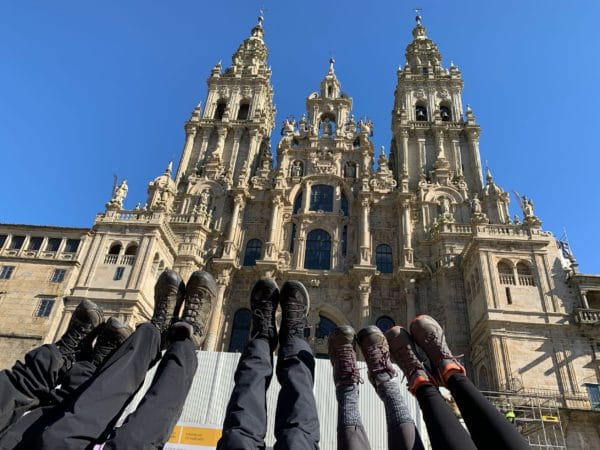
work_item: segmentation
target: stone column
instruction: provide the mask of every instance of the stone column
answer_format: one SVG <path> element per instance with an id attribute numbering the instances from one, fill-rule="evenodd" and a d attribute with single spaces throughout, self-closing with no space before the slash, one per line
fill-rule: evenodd
<path id="1" fill-rule="evenodd" d="M 185 142 L 181 160 L 178 168 L 175 181 L 177 185 L 181 178 L 187 169 L 191 155 L 194 142 L 196 135 L 197 129 L 196 125 L 191 123 L 187 123 L 185 127 L 186 133 L 186 140 Z"/>
<path id="2" fill-rule="evenodd" d="M 359 225 L 360 245 L 360 252 L 359 265 L 370 265 L 370 250 L 369 227 L 369 217 L 370 207 L 368 198 L 363 198 L 361 201 L 361 213 Z"/>
<path id="3" fill-rule="evenodd" d="M 437 159 L 442 160 L 447 159 L 445 158 L 444 139 L 444 133 L 441 131 L 437 131 L 436 134 L 437 157 Z"/>
<path id="4" fill-rule="evenodd" d="M 334 190 L 333 213 L 339 213 L 341 209 L 341 188 L 339 183 L 336 183 Z"/>
<path id="5" fill-rule="evenodd" d="M 413 267 L 413 260 L 412 237 L 412 232 L 411 209 L 409 200 L 404 200 L 401 205 L 402 223 L 403 240 L 403 244 L 402 267 Z"/>
<path id="6" fill-rule="evenodd" d="M 401 131 L 402 143 L 402 154 L 403 160 L 401 170 L 401 172 L 408 174 L 408 169 L 409 165 L 408 160 L 408 148 L 409 134 L 407 130 L 403 130 Z"/>
<path id="7" fill-rule="evenodd" d="M 482 173 L 481 163 L 480 159 L 479 142 L 479 130 L 469 130 L 468 136 L 471 149 L 471 153 L 477 172 L 476 177 L 477 189 L 479 192 L 483 188 Z"/>
<path id="8" fill-rule="evenodd" d="M 370 304 L 369 297 L 370 299 L 371 288 L 370 284 L 367 280 L 366 282 L 360 282 L 358 289 L 359 293 L 359 301 L 357 315 L 357 323 L 360 329 L 365 327 L 369 325 L 370 317 Z"/>
<path id="9" fill-rule="evenodd" d="M 456 174 L 460 176 L 463 174 L 462 165 L 462 161 L 460 149 L 460 144 L 458 136 L 454 135 L 452 138 L 452 143 L 454 152 L 455 168 Z"/>
<path id="10" fill-rule="evenodd" d="M 418 142 L 419 160 L 420 166 L 425 173 L 426 171 L 427 160 L 426 153 L 426 148 L 425 143 L 426 141 L 424 136 L 418 136 Z"/>
<path id="11" fill-rule="evenodd" d="M 258 147 L 259 147 L 262 136 L 257 128 L 249 131 L 250 139 L 249 147 L 248 151 L 247 160 L 251 165 L 253 156 L 258 152 Z M 253 167 L 249 167 L 249 174 L 251 171 Z"/>
<path id="12" fill-rule="evenodd" d="M 412 320 L 416 317 L 416 290 L 412 286 L 406 289 L 405 288 L 406 300 L 406 324 L 410 324 Z"/>
<path id="13" fill-rule="evenodd" d="M 312 182 L 308 180 L 306 180 L 302 200 L 301 210 L 302 214 L 306 214 L 309 210 L 310 202 L 311 188 Z"/>
<path id="14" fill-rule="evenodd" d="M 208 331 L 204 342 L 203 349 L 209 351 L 215 351 L 216 347 L 216 342 L 219 329 L 223 315 L 223 308 L 224 296 L 227 286 L 229 283 L 230 275 L 229 271 L 222 271 L 220 275 L 217 278 L 217 295 L 211 313 L 210 319 L 207 327 Z"/>
<path id="15" fill-rule="evenodd" d="M 240 144 L 241 137 L 243 133 L 243 128 L 235 128 L 233 138 L 233 142 L 230 161 L 229 166 L 231 172 L 235 177 L 235 170 L 237 158 L 238 153 Z"/>
<path id="16" fill-rule="evenodd" d="M 227 237 L 225 241 L 225 245 L 223 257 L 230 259 L 234 257 L 234 244 L 235 234 L 237 226 L 239 220 L 240 212 L 244 204 L 244 200 L 241 194 L 237 194 L 234 199 L 234 206 L 232 214 L 227 233 Z"/>
<path id="17" fill-rule="evenodd" d="M 218 138 L 216 147 L 214 151 L 213 152 L 213 156 L 222 159 L 225 141 L 227 134 L 228 130 L 226 126 L 222 126 L 217 128 Z"/>
<path id="18" fill-rule="evenodd" d="M 277 234 L 280 228 L 279 225 L 278 214 L 279 216 L 279 208 L 282 202 L 279 196 L 276 196 L 271 199 L 271 216 L 269 234 L 268 240 L 266 245 L 264 259 L 273 261 L 277 259 Z"/>
<path id="19" fill-rule="evenodd" d="M 587 297 L 587 292 L 585 291 L 581 291 L 581 295 L 582 305 L 584 309 L 590 309 L 589 304 Z"/>
<path id="20" fill-rule="evenodd" d="M 307 223 L 303 220 L 299 225 L 297 232 L 296 243 L 294 251 L 295 267 L 300 270 L 304 265 L 304 261 L 306 241 Z"/>

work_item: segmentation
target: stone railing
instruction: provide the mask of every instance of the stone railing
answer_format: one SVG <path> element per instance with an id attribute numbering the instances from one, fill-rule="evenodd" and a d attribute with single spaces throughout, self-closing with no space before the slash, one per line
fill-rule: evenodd
<path id="1" fill-rule="evenodd" d="M 574 311 L 574 316 L 576 323 L 581 324 L 590 324 L 594 325 L 596 324 L 600 324 L 600 310 L 594 309 L 578 309 Z"/>
<path id="2" fill-rule="evenodd" d="M 109 210 L 104 213 L 98 214 L 96 217 L 96 222 L 133 222 L 156 223 L 160 223 L 164 216 L 164 213 L 158 212 L 139 210 L 127 211 L 129 210 Z"/>
<path id="3" fill-rule="evenodd" d="M 535 286 L 535 283 L 533 275 L 525 274 L 520 274 L 518 275 L 519 285 L 526 286 Z"/>
<path id="4" fill-rule="evenodd" d="M 134 265 L 136 258 L 136 256 L 134 255 L 122 255 L 120 259 L 120 264 L 125 265 Z"/>
<path id="5" fill-rule="evenodd" d="M 118 256 L 120 255 L 107 254 L 109 255 L 106 255 L 104 260 L 104 264 L 116 264 L 118 260 Z"/>
<path id="6" fill-rule="evenodd" d="M 514 276 L 513 274 L 504 273 L 500 273 L 499 276 L 500 283 L 503 285 L 516 285 L 515 281 Z"/>

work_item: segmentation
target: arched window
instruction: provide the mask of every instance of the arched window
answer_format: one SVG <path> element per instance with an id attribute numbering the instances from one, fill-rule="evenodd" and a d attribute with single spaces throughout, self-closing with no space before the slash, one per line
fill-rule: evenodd
<path id="1" fill-rule="evenodd" d="M 380 316 L 376 321 L 376 326 L 384 333 L 395 325 L 395 321 L 391 318 L 387 316 Z"/>
<path id="2" fill-rule="evenodd" d="M 427 108 L 423 105 L 417 105 L 415 108 L 415 116 L 417 121 L 427 121 L 428 119 L 427 112 Z"/>
<path id="3" fill-rule="evenodd" d="M 243 352 L 244 349 L 249 339 L 251 323 L 251 311 L 246 308 L 241 308 L 235 313 L 231 330 L 231 334 L 228 352 Z"/>
<path id="4" fill-rule="evenodd" d="M 128 245 L 125 252 L 125 255 L 135 256 L 137 254 L 138 248 L 137 244 L 133 243 L 132 243 Z"/>
<path id="5" fill-rule="evenodd" d="M 333 212 L 333 195 L 334 191 L 333 186 L 325 185 L 315 185 L 311 187 L 310 202 L 310 210 L 313 211 L 320 211 Z"/>
<path id="6" fill-rule="evenodd" d="M 452 117 L 450 108 L 447 106 L 444 105 L 440 106 L 440 114 L 442 121 L 449 122 L 447 121 L 451 121 Z"/>
<path id="7" fill-rule="evenodd" d="M 324 113 L 321 117 L 319 131 L 319 136 L 330 137 L 335 135 L 336 119 L 334 115 L 330 113 Z"/>
<path id="8" fill-rule="evenodd" d="M 328 337 L 329 335 L 337 326 L 333 321 L 321 315 L 318 316 L 320 320 L 316 331 L 315 336 L 318 339 L 322 339 Z"/>
<path id="9" fill-rule="evenodd" d="M 250 107 L 249 103 L 245 102 L 242 102 L 239 107 L 237 118 L 237 120 L 248 120 L 249 111 Z"/>
<path id="10" fill-rule="evenodd" d="M 500 283 L 506 285 L 516 285 L 513 272 L 512 268 L 508 262 L 504 261 L 499 261 L 497 268 L 499 276 Z"/>
<path id="11" fill-rule="evenodd" d="M 216 106 L 214 117 L 214 119 L 218 120 L 222 119 L 225 112 L 227 106 L 225 101 L 219 101 Z"/>
<path id="12" fill-rule="evenodd" d="M 348 201 L 345 195 L 342 192 L 341 197 L 341 205 L 340 203 L 341 210 L 343 213 L 343 215 L 347 217 L 349 214 L 349 208 Z"/>
<path id="13" fill-rule="evenodd" d="M 119 255 L 121 251 L 122 247 L 120 243 L 115 243 L 111 245 L 108 253 L 111 255 Z"/>
<path id="14" fill-rule="evenodd" d="M 302 191 L 300 191 L 296 196 L 294 201 L 293 210 L 293 214 L 297 214 L 299 213 L 302 206 Z"/>
<path id="15" fill-rule="evenodd" d="M 483 365 L 479 368 L 478 379 L 478 388 L 483 391 L 490 390 L 490 386 L 488 373 L 487 368 Z"/>
<path id="16" fill-rule="evenodd" d="M 376 247 L 376 266 L 378 271 L 382 273 L 393 273 L 393 261 L 392 250 L 390 246 L 386 244 L 381 244 Z"/>
<path id="17" fill-rule="evenodd" d="M 518 276 L 519 285 L 530 286 L 535 286 L 535 281 L 530 268 L 528 264 L 522 261 L 518 262 L 516 267 Z"/>
<path id="18" fill-rule="evenodd" d="M 252 239 L 247 242 L 243 265 L 246 266 L 252 266 L 256 265 L 256 260 L 260 259 L 261 255 L 262 243 L 259 239 Z"/>
<path id="19" fill-rule="evenodd" d="M 160 260 L 159 254 L 157 253 L 156 253 L 153 259 L 152 268 L 152 272 L 157 275 L 158 275 L 158 268 Z"/>
<path id="20" fill-rule="evenodd" d="M 331 237 L 325 230 L 319 229 L 315 229 L 310 232 L 307 237 L 304 268 L 309 269 L 329 270 L 331 261 Z"/>

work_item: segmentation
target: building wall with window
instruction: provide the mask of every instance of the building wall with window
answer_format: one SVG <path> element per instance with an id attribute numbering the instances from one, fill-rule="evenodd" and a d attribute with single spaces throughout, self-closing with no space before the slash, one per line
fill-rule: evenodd
<path id="1" fill-rule="evenodd" d="M 27 351 L 43 343 L 51 342 L 56 338 L 65 307 L 64 298 L 69 295 L 76 281 L 81 265 L 82 258 L 86 253 L 90 237 L 88 229 L 17 225 L 0 225 L 0 367 L 10 366 Z"/>
<path id="2" fill-rule="evenodd" d="M 568 246 L 543 229 L 530 198 L 520 197 L 521 217 L 509 218 L 509 197 L 487 168 L 483 174 L 479 150 L 480 127 L 471 108 L 463 109 L 461 71 L 453 64 L 444 68 L 441 55 L 419 18 L 406 51 L 406 62 L 398 70 L 391 121 L 393 136 L 388 150 L 373 148 L 373 122 L 354 119 L 352 98 L 342 90 L 332 58 L 318 89 L 306 97 L 305 114 L 284 120 L 277 144 L 271 147 L 275 110 L 262 19 L 234 53 L 229 68 L 216 64 L 210 72 L 206 101 L 194 109 L 185 126 L 185 140 L 177 171 L 172 165 L 149 183 L 146 207 L 125 208 L 123 190 L 117 189 L 89 230 L 18 226 L 0 226 L 0 351 L 0 363 L 7 365 L 29 348 L 60 336 L 80 299 L 89 298 L 102 306 L 106 313 L 136 324 L 152 315 L 154 283 L 162 270 L 173 267 L 186 281 L 195 269 L 207 269 L 216 277 L 218 290 L 204 345 L 206 350 L 239 351 L 250 335 L 249 294 L 255 280 L 266 276 L 281 284 L 290 279 L 303 281 L 312 299 L 305 335 L 319 357 L 327 357 L 327 335 L 335 325 L 350 324 L 357 329 L 374 323 L 384 330 L 398 324 L 407 326 L 417 314 L 430 314 L 442 323 L 454 353 L 463 355 L 467 371 L 481 388 L 546 396 L 565 408 L 565 420 L 575 424 L 575 409 L 598 408 L 600 369 L 600 275 L 580 274 Z M 568 440 L 574 442 L 585 433 L 589 448 L 600 448 L 600 438 L 594 430 L 572 427 Z M 77 252 L 65 252 L 71 238 L 81 240 Z"/>

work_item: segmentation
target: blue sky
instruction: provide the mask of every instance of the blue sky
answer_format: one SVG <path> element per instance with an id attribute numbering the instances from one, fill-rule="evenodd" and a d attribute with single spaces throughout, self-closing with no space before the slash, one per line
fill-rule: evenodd
<path id="1" fill-rule="evenodd" d="M 171 158 L 177 163 L 184 140 L 183 124 L 198 101 L 205 101 L 207 76 L 217 60 L 229 65 L 231 56 L 255 23 L 261 0 L 175 1 L 106 0 L 102 2 L 21 0 L 0 2 L 0 151 L 3 163 L 4 188 L 0 190 L 0 222 L 90 227 L 111 194 L 113 174 L 127 178 L 130 186 L 126 207 L 145 201 L 147 182 L 161 173 Z M 600 190 L 596 174 L 599 163 L 600 95 L 598 91 L 600 28 L 600 1 L 505 1 L 500 2 L 419 0 L 428 34 L 439 45 L 446 67 L 452 61 L 461 69 L 465 81 L 464 104 L 470 104 L 482 128 L 481 151 L 502 188 L 531 196 L 545 228 L 561 236 L 565 227 L 583 272 L 600 272 L 596 256 L 600 251 Z M 404 52 L 414 25 L 414 1 L 318 1 L 289 2 L 264 0 L 266 41 L 269 48 L 278 117 L 272 146 L 276 146 L 281 122 L 288 114 L 302 115 L 306 96 L 319 87 L 330 53 L 336 58 L 336 72 L 343 88 L 354 99 L 355 116 L 368 115 L 375 123 L 374 144 L 389 147 L 392 102 L 397 65 L 405 63 Z M 513 199 L 511 209 L 518 212 Z"/>

